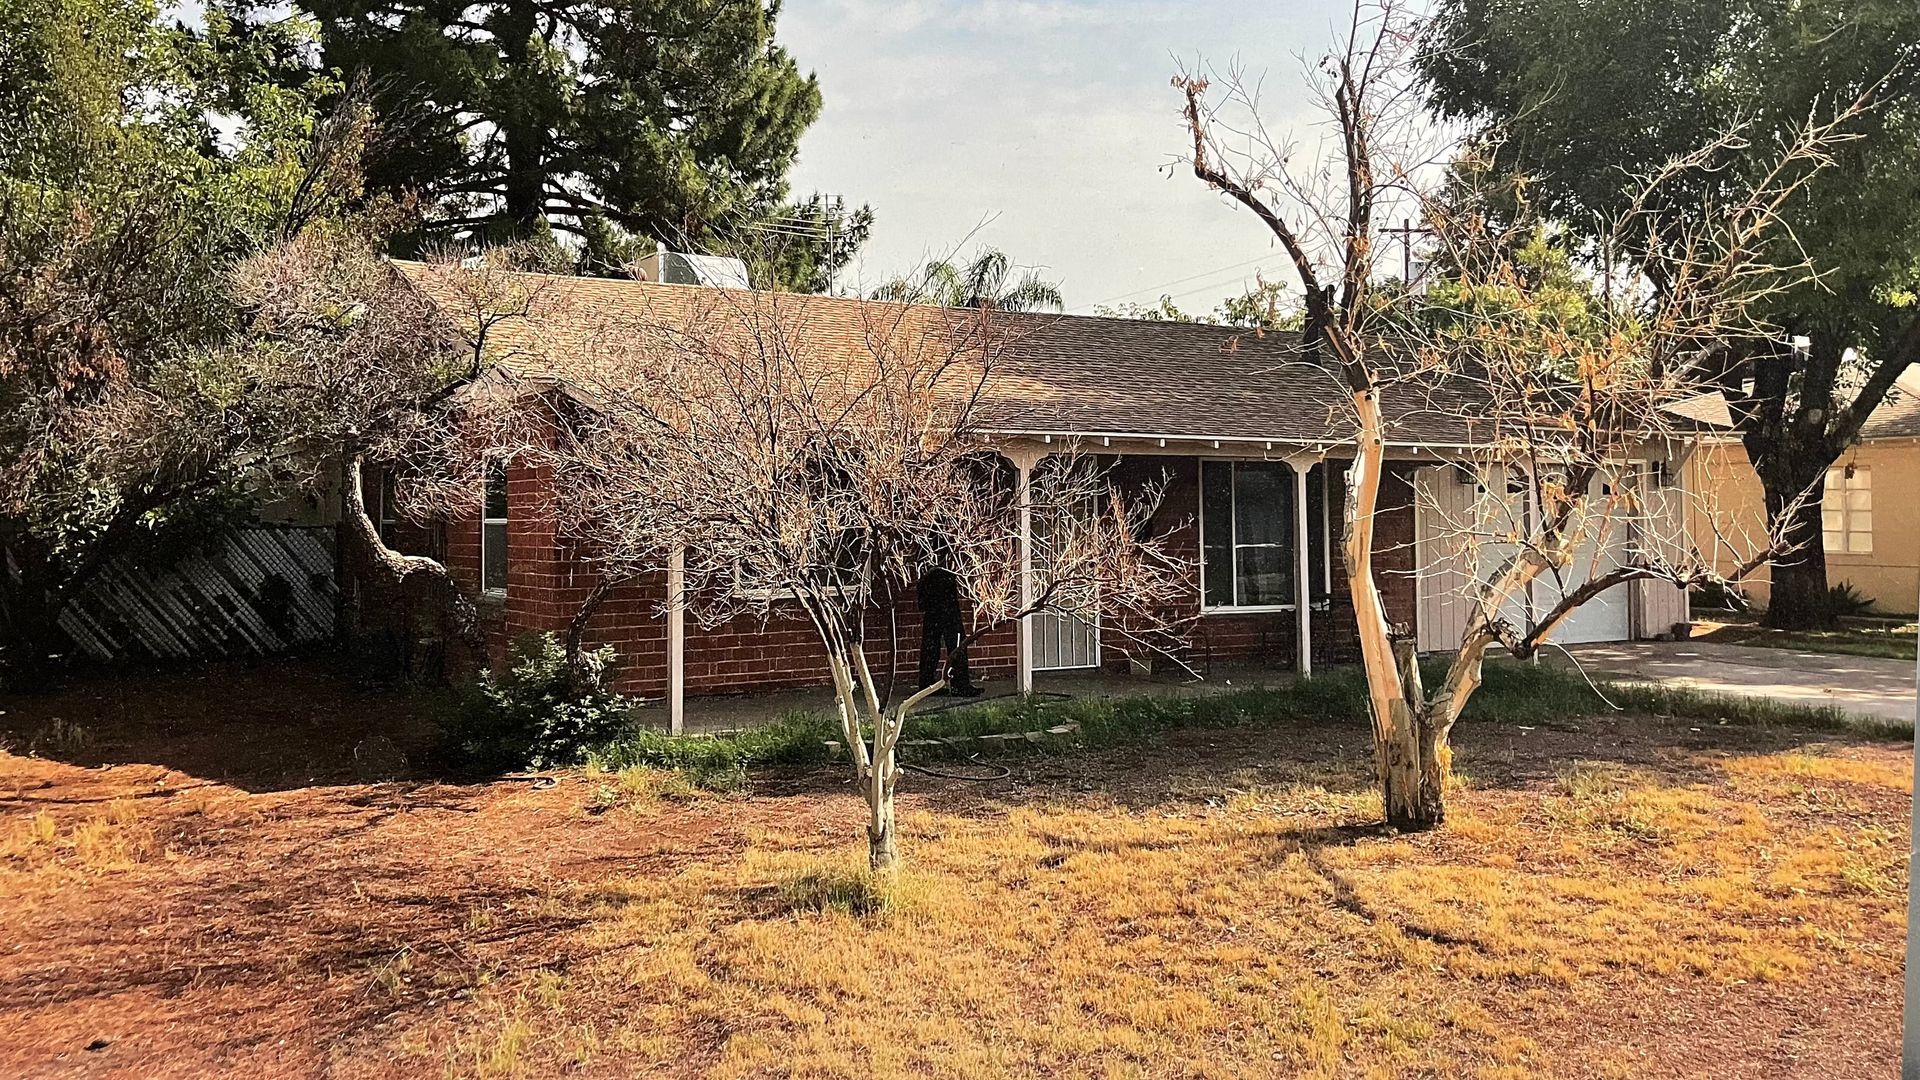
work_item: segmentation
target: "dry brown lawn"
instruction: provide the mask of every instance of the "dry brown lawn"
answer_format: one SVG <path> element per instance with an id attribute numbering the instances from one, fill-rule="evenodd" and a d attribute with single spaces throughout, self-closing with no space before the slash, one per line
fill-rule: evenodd
<path id="1" fill-rule="evenodd" d="M 859 874 L 861 801 L 832 773 L 759 775 L 750 796 L 697 795 L 660 775 L 567 773 L 557 785 L 358 781 L 405 698 L 346 688 L 312 669 L 289 666 L 130 680 L 0 705 L 11 748 L 0 769 L 0 1076 L 1215 1077 L 1269 1076 L 1858 1077 L 1890 1075 L 1897 1057 L 1912 754 L 1902 745 L 1644 718 L 1577 718 L 1536 730 L 1480 725 L 1461 732 L 1464 785 L 1448 828 L 1416 837 L 1380 833 L 1359 733 L 1336 725 L 1186 733 L 1153 750 L 1019 760 L 1010 779 L 985 785 L 914 778 L 903 821 L 909 868 L 887 889 Z"/>

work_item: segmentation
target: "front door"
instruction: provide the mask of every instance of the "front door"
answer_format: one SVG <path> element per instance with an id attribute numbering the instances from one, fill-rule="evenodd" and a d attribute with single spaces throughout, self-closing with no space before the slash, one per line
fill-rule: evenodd
<path id="1" fill-rule="evenodd" d="M 1097 616 L 1084 617 L 1075 613 L 1040 612 L 1033 616 L 1033 668 L 1040 671 L 1080 669 L 1098 667 L 1100 663 L 1099 629 Z M 1035 568 L 1044 580 L 1047 576 L 1055 525 L 1045 513 L 1036 513 L 1032 522 Z M 1074 515 L 1082 520 L 1093 513 L 1093 507 L 1086 507 Z"/>

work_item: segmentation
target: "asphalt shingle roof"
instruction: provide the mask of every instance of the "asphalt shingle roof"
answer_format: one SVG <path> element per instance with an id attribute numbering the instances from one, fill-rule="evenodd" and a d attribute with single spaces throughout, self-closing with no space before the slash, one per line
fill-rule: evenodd
<path id="1" fill-rule="evenodd" d="M 1295 332 L 1260 333 L 1211 325 L 1068 315 L 993 313 L 987 320 L 1004 342 L 993 363 L 979 414 L 982 427 L 1000 433 L 1326 443 L 1349 437 L 1348 394 L 1334 372 L 1306 354 Z M 774 319 L 797 349 L 814 355 L 823 366 L 871 364 L 870 342 L 876 334 L 946 334 L 978 313 L 839 297 L 768 293 L 599 278 L 516 275 L 536 297 L 528 315 L 502 321 L 489 332 L 489 351 L 500 366 L 520 377 L 578 382 L 641 326 L 681 327 L 691 318 Z M 1428 378 L 1392 386 L 1382 396 L 1394 443 L 1462 446 L 1474 441 L 1477 387 L 1465 380 Z M 442 295 L 447 286 L 421 264 L 400 263 L 400 269 L 458 318 L 458 299 Z"/>
<path id="2" fill-rule="evenodd" d="M 1920 438 L 1920 365 L 1912 366 L 1898 378 L 1881 403 L 1862 426 L 1860 440 Z M 1728 402 L 1720 391 L 1716 390 L 1668 406 L 1670 411 L 1708 427 L 1731 431 L 1734 423 Z"/>

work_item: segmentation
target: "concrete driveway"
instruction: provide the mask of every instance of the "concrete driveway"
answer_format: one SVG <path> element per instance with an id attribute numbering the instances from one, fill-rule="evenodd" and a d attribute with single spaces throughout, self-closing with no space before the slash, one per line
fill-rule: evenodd
<path id="1" fill-rule="evenodd" d="M 1849 713 L 1912 723 L 1916 715 L 1916 667 L 1914 661 L 1853 656 L 1691 641 L 1588 644 L 1568 647 L 1584 668 L 1635 679 L 1685 686 L 1716 693 L 1767 697 L 1794 703 L 1837 706 Z"/>

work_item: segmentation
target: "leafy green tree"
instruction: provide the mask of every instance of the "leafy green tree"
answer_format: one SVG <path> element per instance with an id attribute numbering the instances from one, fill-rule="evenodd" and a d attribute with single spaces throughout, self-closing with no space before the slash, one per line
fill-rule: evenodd
<path id="1" fill-rule="evenodd" d="M 1185 312 L 1174 304 L 1171 296 L 1163 295 L 1156 304 L 1123 303 L 1116 306 L 1097 305 L 1093 310 L 1097 316 L 1188 323 L 1200 323 L 1263 330 L 1296 330 L 1302 327 L 1302 314 L 1298 307 L 1284 304 L 1285 286 L 1278 282 L 1263 282 L 1258 286 L 1243 293 L 1225 298 L 1210 313 L 1196 314 Z"/>
<path id="2" fill-rule="evenodd" d="M 233 453 L 238 435 L 194 395 L 193 358 L 225 338 L 233 320 L 224 275 L 264 237 L 290 232 L 349 196 L 331 165 L 354 154 L 356 125 L 318 121 L 312 102 L 339 89 L 328 82 L 289 87 L 253 79 L 248 72 L 263 70 L 259 49 L 295 48 L 308 29 L 297 20 L 256 27 L 244 49 L 216 12 L 200 33 L 162 24 L 147 0 L 0 0 L 0 368 L 0 662 L 12 682 L 32 682 L 58 644 L 56 621 L 65 605 L 114 557 L 163 540 L 182 522 L 204 520 L 209 505 L 224 505 L 240 475 Z"/>
<path id="3" fill-rule="evenodd" d="M 1803 252 L 1821 276 L 1773 295 L 1761 313 L 1777 330 L 1776 341 L 1714 350 L 1705 361 L 1730 405 L 1746 451 L 1765 491 L 1768 519 L 1801 501 L 1793 534 L 1801 548 L 1774 561 L 1769 623 L 1804 628 L 1829 621 L 1819 495 L 1825 471 L 1846 450 L 1900 373 L 1920 356 L 1920 134 L 1920 7 L 1907 0 L 1732 0 L 1700 4 L 1647 4 L 1631 0 L 1441 0 L 1421 64 L 1434 110 L 1444 117 L 1486 126 L 1494 168 L 1529 174 L 1525 196 L 1578 237 L 1598 235 L 1623 210 L 1637 175 L 1645 175 L 1731 133 L 1720 154 L 1726 165 L 1675 184 L 1665 206 L 1673 213 L 1748 181 L 1776 160 L 1772 135 L 1867 97 L 1876 105 L 1851 124 L 1858 139 L 1832 149 L 1833 160 L 1783 209 L 1795 226 L 1778 240 L 1789 263 Z M 1657 248 L 1599 253 L 1605 258 L 1634 261 L 1658 284 L 1686 254 Z"/>
<path id="4" fill-rule="evenodd" d="M 452 5 L 415 0 L 302 0 L 300 6 L 322 22 L 323 66 L 368 77 L 383 138 L 367 159 L 368 183 L 378 190 L 416 193 L 437 212 L 412 247 L 455 237 L 489 244 L 553 234 L 572 238 L 588 271 L 619 265 L 658 242 L 687 250 L 720 250 L 749 242 L 753 225 L 822 211 L 819 202 L 788 203 L 786 179 L 802 134 L 821 110 L 820 88 L 775 41 L 778 0 L 498 0 Z M 782 246 L 810 252 L 770 267 L 793 276 L 769 284 L 800 287 L 818 282 L 814 262 L 843 263 L 849 253 L 823 240 L 789 237 Z"/>
<path id="5" fill-rule="evenodd" d="M 897 278 L 883 284 L 872 293 L 875 300 L 931 304 L 950 307 L 972 307 L 1015 312 L 1062 309 L 1063 300 L 1057 283 L 1047 281 L 1031 268 L 1014 277 L 1015 268 L 1009 256 L 996 248 L 984 248 L 970 261 L 963 264 L 944 259 L 931 262 L 911 278 Z"/>

